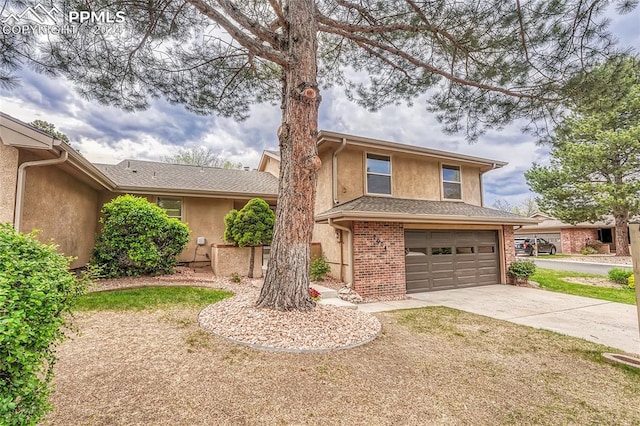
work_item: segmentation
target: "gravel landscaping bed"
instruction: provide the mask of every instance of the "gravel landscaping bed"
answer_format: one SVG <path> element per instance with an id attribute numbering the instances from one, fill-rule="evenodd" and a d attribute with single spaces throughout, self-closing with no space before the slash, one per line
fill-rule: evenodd
<path id="1" fill-rule="evenodd" d="M 317 305 L 313 310 L 306 312 L 291 311 L 285 312 L 256 308 L 254 302 L 258 294 L 245 293 L 209 306 L 199 314 L 199 323 L 205 330 L 234 342 L 265 350 L 292 352 L 319 352 L 356 347 L 374 340 L 381 332 L 381 325 L 378 319 L 370 314 L 350 309 L 324 305 Z"/>
<path id="2" fill-rule="evenodd" d="M 334 306 L 320 305 L 308 312 L 282 312 L 256 308 L 255 305 L 264 279 L 244 279 L 239 283 L 235 283 L 229 279 L 205 273 L 195 273 L 187 268 L 178 268 L 175 274 L 165 276 L 99 280 L 89 291 L 101 291 L 154 286 L 189 286 L 221 289 L 233 292 L 236 296 L 211 305 L 203 310 L 199 316 L 199 323 L 205 330 L 228 340 L 263 350 L 293 352 L 323 352 L 354 347 L 365 344 L 375 339 L 380 334 L 381 326 L 377 318 L 368 313 Z"/>

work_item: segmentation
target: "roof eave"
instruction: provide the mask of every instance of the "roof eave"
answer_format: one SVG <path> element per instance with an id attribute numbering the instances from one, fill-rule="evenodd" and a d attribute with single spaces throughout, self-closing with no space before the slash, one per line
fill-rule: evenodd
<path id="1" fill-rule="evenodd" d="M 175 196 L 196 196 L 210 198 L 244 199 L 249 198 L 277 199 L 277 193 L 261 193 L 239 192 L 214 191 L 204 190 L 190 190 L 171 188 L 159 188 L 128 186 L 117 186 L 114 192 L 124 192 L 134 194 L 166 195 Z"/>
<path id="2" fill-rule="evenodd" d="M 341 143 L 343 139 L 347 139 L 347 144 L 366 147 L 379 148 L 387 149 L 391 151 L 417 155 L 423 155 L 440 158 L 444 160 L 457 161 L 484 166 L 487 171 L 495 168 L 499 168 L 508 164 L 507 162 L 453 153 L 444 151 L 421 147 L 415 147 L 399 143 L 334 132 L 323 130 L 319 132 L 317 145 L 321 145 L 324 142 Z"/>
<path id="3" fill-rule="evenodd" d="M 98 184 L 104 188 L 109 190 L 113 190 L 117 187 L 116 183 L 109 178 L 100 170 L 77 152 L 68 144 L 64 142 L 61 142 L 60 147 L 70 155 L 68 161 L 75 167 L 81 171 Z"/>
<path id="4" fill-rule="evenodd" d="M 338 221 L 381 221 L 409 223 L 459 224 L 504 225 L 521 225 L 535 223 L 531 219 L 525 218 L 512 218 L 469 216 L 445 215 L 428 215 L 397 213 L 378 212 L 351 211 L 347 212 L 337 212 L 326 214 L 320 214 L 315 216 L 315 221 L 319 223 L 327 223 L 329 218 Z"/>

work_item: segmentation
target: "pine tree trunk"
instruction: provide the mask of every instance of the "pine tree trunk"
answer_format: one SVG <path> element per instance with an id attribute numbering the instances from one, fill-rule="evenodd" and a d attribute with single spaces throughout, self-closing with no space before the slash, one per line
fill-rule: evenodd
<path id="1" fill-rule="evenodd" d="M 629 243 L 628 217 L 628 213 L 624 213 L 620 214 L 614 214 L 615 220 L 616 248 L 616 256 L 630 256 Z"/>
<path id="2" fill-rule="evenodd" d="M 317 24 L 314 12 L 316 4 L 310 0 L 290 0 L 287 12 L 287 47 L 294 63 L 283 70 L 283 122 L 278 131 L 281 159 L 279 193 L 269 265 L 257 306 L 280 310 L 310 310 L 316 305 L 309 295 L 309 273 L 310 249 L 314 220 L 317 174 L 320 164 L 316 146 L 318 130 L 318 108 L 321 100 L 316 80 L 317 70 Z"/>
<path id="3" fill-rule="evenodd" d="M 248 278 L 254 278 L 253 273 L 254 268 L 255 248 L 254 246 L 250 246 L 250 260 L 249 265 Z"/>

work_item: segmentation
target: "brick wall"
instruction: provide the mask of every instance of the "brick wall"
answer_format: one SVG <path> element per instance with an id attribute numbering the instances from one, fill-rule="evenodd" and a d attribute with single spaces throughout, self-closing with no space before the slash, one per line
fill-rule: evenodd
<path id="1" fill-rule="evenodd" d="M 354 288 L 361 296 L 396 296 L 406 294 L 405 272 L 404 229 L 402 223 L 376 222 L 354 222 L 353 227 Z"/>
<path id="2" fill-rule="evenodd" d="M 597 240 L 598 236 L 597 233 L 597 229 L 587 228 L 566 228 L 561 230 L 562 253 L 580 253 L 585 246 L 586 239 Z"/>
<path id="3" fill-rule="evenodd" d="M 508 270 L 510 264 L 516 261 L 516 257 L 515 248 L 514 231 L 513 226 L 508 226 L 504 225 L 503 228 L 503 239 L 504 237 L 503 245 L 505 252 L 505 260 L 506 270 Z"/>

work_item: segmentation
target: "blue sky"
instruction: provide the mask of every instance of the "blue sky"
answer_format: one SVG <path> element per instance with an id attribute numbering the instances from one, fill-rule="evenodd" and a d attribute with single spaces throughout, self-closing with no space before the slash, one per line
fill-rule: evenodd
<path id="1" fill-rule="evenodd" d="M 123 111 L 81 98 L 66 79 L 46 77 L 27 69 L 20 71 L 21 86 L 10 91 L 0 91 L 0 110 L 26 122 L 39 119 L 54 123 L 59 130 L 68 135 L 74 147 L 92 162 L 115 163 L 127 158 L 146 160 L 161 160 L 163 156 L 175 154 L 181 146 L 207 146 L 226 158 L 253 167 L 257 166 L 262 149 L 277 149 L 276 130 L 280 122 L 280 108 L 276 105 L 262 104 L 253 106 L 250 118 L 243 122 L 212 116 L 205 117 L 192 114 L 179 105 L 171 105 L 161 100 L 155 101 L 149 110 L 132 113 Z M 548 149 L 537 145 L 535 138 L 521 132 L 517 123 L 502 130 L 489 132 L 474 144 L 468 144 L 462 135 L 445 135 L 436 119 L 425 110 L 425 103 L 419 99 L 411 106 L 393 106 L 371 113 L 345 99 L 341 87 L 323 92 L 323 101 L 320 108 L 320 128 L 324 129 L 478 156 L 509 162 L 509 166 L 485 174 L 485 203 L 489 206 L 497 199 L 504 199 L 515 206 L 531 195 L 522 174 L 531 167 L 532 162 L 545 162 L 548 158 Z M 619 40 L 619 46 L 640 52 L 640 7 L 630 14 L 614 17 L 611 28 Z"/>

